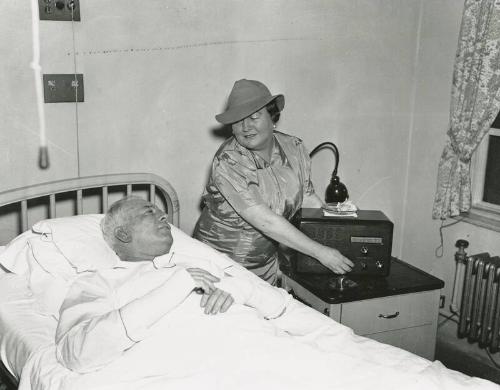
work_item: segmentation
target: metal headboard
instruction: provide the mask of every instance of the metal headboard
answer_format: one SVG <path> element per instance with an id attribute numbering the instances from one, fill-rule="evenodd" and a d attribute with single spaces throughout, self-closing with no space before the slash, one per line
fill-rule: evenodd
<path id="1" fill-rule="evenodd" d="M 28 223 L 28 201 L 44 198 L 48 198 L 48 218 L 56 217 L 57 202 L 55 197 L 62 194 L 73 196 L 76 203 L 76 216 L 85 213 L 83 207 L 85 190 L 94 189 L 100 189 L 101 196 L 101 212 L 105 212 L 109 205 L 109 195 L 113 188 L 124 188 L 124 195 L 132 195 L 136 186 L 148 186 L 148 199 L 155 204 L 164 202 L 170 223 L 179 226 L 179 201 L 175 190 L 169 182 L 157 175 L 149 173 L 130 173 L 128 174 L 118 174 L 91 176 L 61 180 L 0 192 L 0 208 L 8 205 L 19 204 L 20 222 L 21 232 L 26 230 L 30 227 Z M 156 199 L 159 194 L 162 199 Z"/>

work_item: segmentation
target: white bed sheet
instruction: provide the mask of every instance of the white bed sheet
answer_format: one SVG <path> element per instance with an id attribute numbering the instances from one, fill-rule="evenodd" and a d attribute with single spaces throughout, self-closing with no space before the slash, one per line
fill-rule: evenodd
<path id="1" fill-rule="evenodd" d="M 101 370 L 86 374 L 77 374 L 66 369 L 55 360 L 55 346 L 45 346 L 30 355 L 22 373 L 19 390 L 78 389 L 112 390 L 163 389 L 175 390 L 198 389 L 275 389 L 281 390 L 333 389 L 354 390 L 423 389 L 427 390 L 500 389 L 496 384 L 446 369 L 440 362 L 432 362 L 400 349 L 355 335 L 351 330 L 295 301 L 286 316 L 272 322 L 261 321 L 255 311 L 247 307 L 235 305 L 226 313 L 213 316 L 202 314 L 199 305 L 200 296 L 193 294 L 167 319 L 157 323 L 153 334 L 127 351 L 118 359 Z M 305 336 L 293 337 L 282 331 L 303 332 Z"/>
<path id="2" fill-rule="evenodd" d="M 0 265 L 0 275 L 4 274 L 6 273 L 6 269 L 5 271 Z M 1 246 L 0 244 L 0 254 L 5 250 L 6 246 Z"/>
<path id="3" fill-rule="evenodd" d="M 263 321 L 254 309 L 234 304 L 227 313 L 212 316 L 203 314 L 199 306 L 200 295 L 193 294 L 170 315 L 157 323 L 153 334 L 127 351 L 117 360 L 98 371 L 86 374 L 77 374 L 65 368 L 56 360 L 54 338 L 57 323 L 55 317 L 38 314 L 40 307 L 27 285 L 26 277 L 5 273 L 0 275 L 0 356 L 9 371 L 20 380 L 19 390 L 76 390 L 83 389 L 106 390 L 143 390 L 232 389 L 314 390 L 329 389 L 357 390 L 420 389 L 430 390 L 489 389 L 500 389 L 498 385 L 446 369 L 440 362 L 431 362 L 406 351 L 352 334 L 352 330 L 294 300 L 283 317 L 272 321 Z"/>
<path id="4" fill-rule="evenodd" d="M 36 312 L 37 303 L 27 284 L 26 278 L 16 275 L 3 272 L 0 275 L 0 357 L 5 366 L 15 378 L 19 378 L 22 371 L 31 354 L 53 343 L 57 324 L 55 318 L 41 315 Z"/>

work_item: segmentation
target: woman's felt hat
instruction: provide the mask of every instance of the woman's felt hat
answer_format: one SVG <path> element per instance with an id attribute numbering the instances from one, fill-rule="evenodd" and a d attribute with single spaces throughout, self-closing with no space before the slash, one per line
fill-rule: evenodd
<path id="1" fill-rule="evenodd" d="M 277 106 L 280 112 L 284 108 L 285 100 L 283 94 L 272 95 L 267 87 L 261 81 L 242 79 L 235 82 L 228 99 L 226 110 L 222 113 L 215 116 L 216 120 L 223 124 L 231 124 L 239 121 L 249 116 L 262 108 L 272 101 L 276 99 Z"/>

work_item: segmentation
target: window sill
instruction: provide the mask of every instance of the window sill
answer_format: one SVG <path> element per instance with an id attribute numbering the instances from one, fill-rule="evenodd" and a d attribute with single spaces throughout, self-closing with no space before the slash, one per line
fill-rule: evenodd
<path id="1" fill-rule="evenodd" d="M 473 206 L 470 211 L 465 213 L 461 213 L 460 216 L 454 218 L 464 222 L 465 222 L 487 229 L 498 232 L 500 232 L 500 212 L 497 210 L 492 210 L 487 207 L 477 206 Z"/>

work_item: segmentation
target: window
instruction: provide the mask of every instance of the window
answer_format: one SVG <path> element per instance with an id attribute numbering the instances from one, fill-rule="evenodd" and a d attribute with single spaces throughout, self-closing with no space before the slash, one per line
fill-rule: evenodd
<path id="1" fill-rule="evenodd" d="M 489 133 L 485 135 L 474 156 L 472 167 L 472 208 L 465 218 L 467 221 L 493 230 L 500 231 L 500 112 L 493 123 Z"/>
<path id="2" fill-rule="evenodd" d="M 489 135 L 487 154 L 486 160 L 484 184 L 483 185 L 483 197 L 482 201 L 488 203 L 498 206 L 500 205 L 500 135 L 495 133 Z"/>

